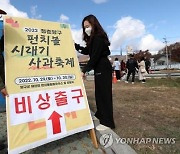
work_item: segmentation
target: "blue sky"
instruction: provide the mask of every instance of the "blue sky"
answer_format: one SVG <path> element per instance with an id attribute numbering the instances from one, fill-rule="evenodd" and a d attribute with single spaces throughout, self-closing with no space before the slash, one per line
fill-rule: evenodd
<path id="1" fill-rule="evenodd" d="M 112 54 L 119 54 L 121 49 L 125 52 L 128 45 L 134 50 L 150 50 L 150 52 L 155 53 L 160 49 L 164 47 L 163 38 L 166 37 L 169 44 L 180 41 L 180 19 L 179 21 L 180 13 L 179 8 L 180 4 L 180 0 L 113 0 L 0 0 L 0 8 L 6 11 L 9 15 L 13 16 L 31 18 L 50 21 L 57 22 L 63 22 L 71 24 L 72 33 L 74 41 L 78 43 L 83 44 L 81 40 L 82 37 L 81 22 L 85 15 L 94 14 L 98 18 L 103 27 L 107 33 L 111 41 L 111 46 Z"/>

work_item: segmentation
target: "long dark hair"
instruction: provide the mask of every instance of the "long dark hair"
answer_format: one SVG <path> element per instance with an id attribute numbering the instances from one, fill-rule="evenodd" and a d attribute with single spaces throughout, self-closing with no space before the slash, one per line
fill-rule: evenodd
<path id="1" fill-rule="evenodd" d="M 145 60 L 144 56 L 143 58 L 142 56 L 140 60 L 141 61 Z"/>
<path id="2" fill-rule="evenodd" d="M 97 18 L 93 15 L 89 15 L 85 17 L 84 18 L 82 22 L 83 34 L 83 40 L 86 42 L 87 46 L 89 45 L 92 39 L 95 35 L 102 37 L 105 41 L 105 44 L 106 42 L 109 47 L 110 43 L 110 42 L 106 33 L 99 22 Z M 85 33 L 84 22 L 84 21 L 88 21 L 91 25 L 92 27 L 92 31 L 90 36 L 89 36 Z"/>

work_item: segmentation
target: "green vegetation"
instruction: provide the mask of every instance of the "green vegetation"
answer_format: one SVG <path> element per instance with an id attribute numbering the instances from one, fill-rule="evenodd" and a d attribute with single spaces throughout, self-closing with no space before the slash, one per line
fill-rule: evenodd
<path id="1" fill-rule="evenodd" d="M 180 78 L 166 78 L 156 79 L 152 78 L 154 79 L 148 79 L 146 85 L 146 86 L 153 87 L 162 87 L 160 86 L 165 87 L 175 87 L 180 88 Z"/>

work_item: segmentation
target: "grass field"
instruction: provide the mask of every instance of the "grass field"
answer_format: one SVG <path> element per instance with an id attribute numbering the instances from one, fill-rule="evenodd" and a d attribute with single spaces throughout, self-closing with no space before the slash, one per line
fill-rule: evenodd
<path id="1" fill-rule="evenodd" d="M 113 84 L 113 98 L 114 116 L 116 127 L 114 130 L 121 138 L 152 138 L 175 138 L 175 144 L 154 144 L 150 142 L 149 144 L 128 144 L 139 154 L 180 154 L 180 77 L 175 79 L 148 79 L 145 85 L 136 81 L 134 85 L 130 83 L 127 84 L 122 81 L 115 84 Z M 95 112 L 96 108 L 94 94 L 94 81 L 84 81 L 88 98 L 89 103 L 91 110 Z"/>

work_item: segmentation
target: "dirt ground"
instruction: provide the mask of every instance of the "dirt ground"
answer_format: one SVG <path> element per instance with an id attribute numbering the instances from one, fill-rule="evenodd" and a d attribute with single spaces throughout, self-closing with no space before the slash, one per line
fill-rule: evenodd
<path id="1" fill-rule="evenodd" d="M 156 139 L 165 138 L 169 138 L 175 141 L 175 143 L 165 144 L 164 142 L 156 143 L 151 142 L 146 144 L 128 144 L 139 154 L 176 154 L 180 153 L 180 80 L 162 79 L 148 79 L 146 84 L 143 84 L 136 81 L 134 85 L 130 83 L 127 84 L 122 81 L 115 84 L 113 84 L 113 98 L 114 116 L 116 127 L 114 130 L 121 138 L 141 138 L 139 139 L 147 138 Z M 96 108 L 94 94 L 94 81 L 84 81 L 85 86 L 90 107 L 91 110 L 95 112 Z"/>

